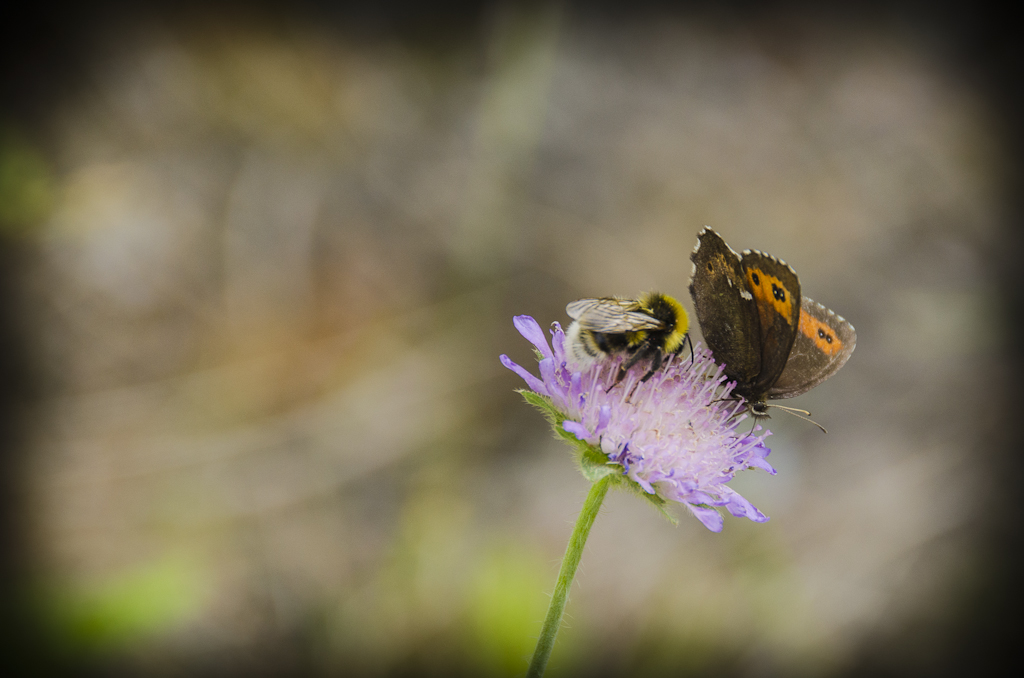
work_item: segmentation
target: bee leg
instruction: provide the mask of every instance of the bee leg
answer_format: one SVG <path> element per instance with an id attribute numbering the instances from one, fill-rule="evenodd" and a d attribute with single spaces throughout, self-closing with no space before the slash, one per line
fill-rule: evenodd
<path id="1" fill-rule="evenodd" d="M 618 371 L 615 379 L 611 386 L 605 391 L 608 392 L 620 383 L 625 377 L 628 371 L 632 367 L 643 358 L 646 351 L 646 344 L 642 344 L 634 351 L 630 355 L 623 363 L 620 367 Z"/>
<path id="2" fill-rule="evenodd" d="M 634 383 L 626 397 L 624 402 L 631 402 L 632 395 L 634 394 L 636 389 L 639 385 L 640 381 Z"/>
<path id="3" fill-rule="evenodd" d="M 645 382 L 661 367 L 663 363 L 664 355 L 662 351 L 657 351 L 652 358 L 651 365 L 647 373 L 640 379 L 640 383 Z"/>
<path id="4" fill-rule="evenodd" d="M 661 353 L 659 351 L 652 360 L 652 366 L 644 376 L 636 382 L 633 385 L 626 397 L 626 401 L 629 402 L 632 396 L 640 384 L 647 381 L 654 373 L 660 365 L 662 357 Z M 635 363 L 638 359 L 630 362 Z"/>
<path id="5" fill-rule="evenodd" d="M 694 363 L 694 354 L 692 341 L 689 334 L 686 335 L 686 340 L 689 346 L 691 355 L 691 365 L 695 364 Z"/>
<path id="6" fill-rule="evenodd" d="M 606 389 L 606 393 L 611 391 L 615 387 L 621 383 L 625 377 L 629 369 L 632 365 L 627 362 L 620 367 L 612 384 Z"/>
<path id="7" fill-rule="evenodd" d="M 626 397 L 626 401 L 629 402 L 639 385 L 649 379 L 653 374 L 655 372 L 661 361 L 661 354 L 659 351 L 652 360 L 653 365 L 646 374 L 637 381 L 633 385 Z M 640 360 L 640 356 L 639 352 L 628 361 L 629 365 L 624 364 L 625 369 L 627 369 Z"/>

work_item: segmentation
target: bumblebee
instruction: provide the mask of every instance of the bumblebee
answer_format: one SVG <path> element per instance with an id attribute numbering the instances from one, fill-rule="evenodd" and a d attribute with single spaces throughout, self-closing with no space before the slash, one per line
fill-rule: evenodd
<path id="1" fill-rule="evenodd" d="M 634 300 L 614 298 L 580 299 L 567 305 L 566 312 L 573 320 L 566 333 L 570 351 L 579 364 L 585 366 L 600 358 L 622 354 L 626 356 L 610 389 L 621 382 L 630 368 L 642 361 L 649 361 L 651 366 L 639 382 L 645 382 L 661 367 L 666 355 L 677 355 L 688 340 L 688 316 L 684 308 L 673 298 L 656 292 L 649 292 Z"/>

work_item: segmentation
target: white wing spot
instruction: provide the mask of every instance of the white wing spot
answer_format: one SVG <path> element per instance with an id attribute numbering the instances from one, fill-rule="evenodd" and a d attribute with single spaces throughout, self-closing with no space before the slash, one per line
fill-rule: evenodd
<path id="1" fill-rule="evenodd" d="M 748 291 L 744 290 L 741 290 L 740 293 L 741 298 L 748 301 L 752 300 L 753 298 L 752 294 Z"/>

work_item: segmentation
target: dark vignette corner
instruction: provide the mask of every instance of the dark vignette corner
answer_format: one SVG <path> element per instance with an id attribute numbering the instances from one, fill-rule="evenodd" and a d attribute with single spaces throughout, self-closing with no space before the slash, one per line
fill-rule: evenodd
<path id="1" fill-rule="evenodd" d="M 963 2 L 938 5 L 908 0 L 901 2 L 876 2 L 859 6 L 858 12 L 877 12 L 892 20 L 920 26 L 948 50 L 948 57 L 991 101 L 1009 161 L 1004 189 L 1007 220 L 1002 243 L 989 255 L 998 268 L 1007 337 L 1003 352 L 1007 384 L 1021 383 L 1024 373 L 1024 287 L 1018 283 L 1020 253 L 1024 248 L 1024 117 L 1024 45 L 1009 10 L 997 11 Z M 31 254 L 27 243 L 0 235 L 0 637 L 6 666 L 24 667 L 36 675 L 109 675 L 109 669 L 87 668 L 76 657 L 59 656 L 60 648 L 45 632 L 27 597 L 30 564 L 25 560 L 23 527 L 24 507 L 18 483 L 19 471 L 24 460 L 26 435 L 24 414 L 36 396 L 29 336 L 23 323 L 20 266 Z M 994 449 L 1002 470 L 995 492 L 999 498 L 986 536 L 990 567 L 975 595 L 965 600 L 953 626 L 946 631 L 949 641 L 933 660 L 934 675 L 984 675 L 1000 671 L 1015 651 L 1024 626 L 1018 611 L 1021 600 L 1020 576 L 1024 558 L 1021 502 L 1017 498 L 1022 481 L 1021 447 L 1014 434 L 1020 426 L 1010 415 L 1016 403 L 1001 403 L 995 395 L 991 406 L 1004 408 L 1003 425 L 977 444 Z M 112 19 L 124 22 L 129 13 L 187 11 L 188 3 L 153 2 L 140 4 L 110 1 L 66 7 L 25 6 L 17 21 L 5 21 L 0 28 L 0 121 L 31 137 L 57 99 L 74 90 L 96 29 Z M 308 13 L 327 21 L 356 20 L 369 31 L 397 32 L 407 35 L 464 30 L 478 22 L 483 3 L 433 3 L 429 12 L 416 3 L 395 1 L 380 3 L 277 2 L 265 0 L 245 11 Z M 641 12 L 679 11 L 659 2 L 567 4 L 571 13 L 614 18 Z M 809 3 L 753 3 L 738 1 L 714 4 L 723 19 L 733 21 L 774 11 L 801 12 Z M 901 675 L 883 660 L 896 637 L 864 648 L 859 661 L 841 675 Z M 694 3 L 708 10 L 712 3 Z"/>

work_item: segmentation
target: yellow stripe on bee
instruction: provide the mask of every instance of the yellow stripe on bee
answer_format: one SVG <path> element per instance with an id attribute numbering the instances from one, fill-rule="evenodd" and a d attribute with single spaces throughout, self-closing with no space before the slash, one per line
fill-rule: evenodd
<path id="1" fill-rule="evenodd" d="M 799 331 L 812 340 L 817 348 L 827 355 L 832 355 L 843 349 L 844 344 L 830 327 L 825 323 L 801 310 L 799 322 Z"/>
<path id="2" fill-rule="evenodd" d="M 642 310 L 647 313 L 653 313 L 651 306 L 653 297 L 658 297 L 662 303 L 666 304 L 670 307 L 675 319 L 674 328 L 671 334 L 666 337 L 663 352 L 671 354 L 680 351 L 686 339 L 689 327 L 689 320 L 688 315 L 684 308 L 677 300 L 670 296 L 661 294 L 649 293 L 640 296 L 639 302 Z"/>
<path id="3" fill-rule="evenodd" d="M 664 347 L 664 351 L 670 354 L 679 352 L 684 344 L 686 337 L 686 332 L 675 331 L 667 339 Z"/>
<path id="4" fill-rule="evenodd" d="M 786 321 L 791 323 L 791 319 L 793 315 L 793 297 L 788 288 L 776 277 L 766 273 L 759 269 L 753 268 L 746 271 L 748 287 L 755 298 L 759 301 L 771 304 L 777 313 L 781 314 Z M 782 300 L 776 298 L 776 290 L 781 291 Z M 755 283 L 755 277 L 758 279 Z"/>
<path id="5" fill-rule="evenodd" d="M 647 332 L 642 330 L 639 331 L 625 332 L 624 335 L 629 346 L 636 346 L 642 343 L 647 337 Z"/>

